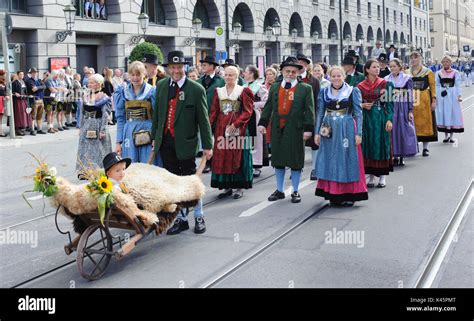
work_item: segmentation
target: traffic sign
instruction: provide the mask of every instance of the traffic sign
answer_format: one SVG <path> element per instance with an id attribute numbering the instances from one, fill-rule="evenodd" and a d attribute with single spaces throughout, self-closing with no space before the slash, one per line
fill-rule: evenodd
<path id="1" fill-rule="evenodd" d="M 216 26 L 215 29 L 215 35 L 216 47 L 216 51 L 221 52 L 225 52 L 226 50 L 226 42 L 224 28 L 221 26 Z"/>
<path id="2" fill-rule="evenodd" d="M 470 46 L 468 45 L 464 45 L 463 48 L 464 53 L 465 52 L 469 52 L 470 50 Z"/>

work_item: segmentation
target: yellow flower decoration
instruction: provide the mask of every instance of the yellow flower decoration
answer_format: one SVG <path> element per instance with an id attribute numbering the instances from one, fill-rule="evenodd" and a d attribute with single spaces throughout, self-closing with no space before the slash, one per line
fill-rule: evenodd
<path id="1" fill-rule="evenodd" d="M 112 182 L 104 176 L 102 176 L 98 182 L 99 187 L 102 191 L 106 193 L 110 193 L 112 190 Z"/>

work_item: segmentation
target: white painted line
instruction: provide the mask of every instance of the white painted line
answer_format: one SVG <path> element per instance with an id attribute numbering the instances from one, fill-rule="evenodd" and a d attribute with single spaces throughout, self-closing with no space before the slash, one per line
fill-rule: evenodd
<path id="1" fill-rule="evenodd" d="M 279 201 L 273 202 L 269 202 L 271 201 L 266 200 L 241 213 L 242 214 L 238 216 L 241 217 L 249 217 L 254 215 L 260 211 L 278 202 Z M 299 187 L 299 191 L 300 190 L 304 188 L 314 182 L 314 183 L 317 181 L 312 181 L 308 179 L 300 183 Z M 292 192 L 292 188 L 291 186 L 286 190 L 285 191 L 285 196 L 288 197 Z"/>
<path id="2" fill-rule="evenodd" d="M 38 200 L 43 198 L 43 195 L 42 194 L 28 198 L 27 199 L 27 200 L 32 201 Z"/>
<path id="3" fill-rule="evenodd" d="M 462 109 L 462 112 L 466 112 L 465 111 L 470 109 L 473 107 L 474 107 L 474 104 L 471 105 L 466 107 Z"/>
<path id="4" fill-rule="evenodd" d="M 463 102 L 464 102 L 471 99 L 472 98 L 474 98 L 474 95 L 472 95 L 466 98 L 463 98 Z"/>

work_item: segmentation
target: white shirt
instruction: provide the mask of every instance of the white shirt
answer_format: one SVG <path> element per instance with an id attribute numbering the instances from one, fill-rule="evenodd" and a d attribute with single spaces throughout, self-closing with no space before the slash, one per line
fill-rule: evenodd
<path id="1" fill-rule="evenodd" d="M 298 83 L 298 80 L 296 79 L 292 81 L 291 84 L 291 88 L 295 87 Z M 281 87 L 283 87 L 284 88 L 286 84 L 286 82 L 283 78 L 281 85 Z"/>
<path id="2" fill-rule="evenodd" d="M 183 86 L 186 79 L 186 76 L 184 76 L 184 77 L 177 82 L 177 83 L 180 89 Z M 170 85 L 172 84 L 174 80 L 171 77 L 170 80 Z"/>
<path id="3" fill-rule="evenodd" d="M 382 46 L 379 48 L 374 48 L 372 51 L 372 57 L 374 58 L 378 58 L 381 53 L 384 53 L 384 48 L 383 50 Z"/>
<path id="4" fill-rule="evenodd" d="M 307 71 L 306 70 L 300 75 L 302 79 L 305 79 L 307 76 Z"/>
<path id="5" fill-rule="evenodd" d="M 391 52 L 389 56 L 389 61 L 393 61 L 391 60 L 395 59 L 395 51 L 393 52 Z"/>

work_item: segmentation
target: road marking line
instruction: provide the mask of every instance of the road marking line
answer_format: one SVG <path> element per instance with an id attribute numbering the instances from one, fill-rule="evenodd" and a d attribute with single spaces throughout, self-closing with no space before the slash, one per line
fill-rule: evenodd
<path id="1" fill-rule="evenodd" d="M 463 98 L 463 102 L 472 99 L 470 98 L 474 98 L 474 95 L 472 95 L 468 97 L 464 99 Z"/>
<path id="2" fill-rule="evenodd" d="M 271 202 L 267 200 L 258 204 L 247 210 L 243 211 L 239 217 L 249 217 L 254 215 L 260 211 L 270 206 L 271 205 L 277 203 L 275 202 Z M 301 182 L 299 186 L 299 191 L 314 182 L 309 179 L 305 180 L 305 181 Z M 291 194 L 292 190 L 292 189 L 291 185 L 286 191 L 285 189 L 285 196 L 287 197 Z"/>
<path id="3" fill-rule="evenodd" d="M 472 108 L 473 106 L 474 108 L 474 104 L 471 105 L 466 107 L 462 109 L 462 113 L 463 112 Z"/>

